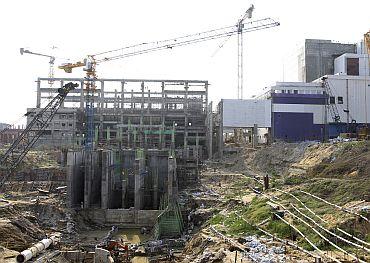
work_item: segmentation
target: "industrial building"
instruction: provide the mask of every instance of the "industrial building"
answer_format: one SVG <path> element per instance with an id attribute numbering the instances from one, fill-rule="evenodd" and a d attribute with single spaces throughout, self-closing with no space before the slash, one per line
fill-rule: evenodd
<path id="1" fill-rule="evenodd" d="M 215 148 L 218 155 L 222 156 L 224 143 L 231 136 L 243 135 L 246 142 L 256 143 L 261 142 L 265 143 L 272 140 L 281 140 L 289 142 L 313 140 L 322 141 L 339 136 L 340 133 L 353 132 L 368 125 L 370 110 L 370 88 L 369 55 L 364 53 L 363 44 L 354 45 L 350 44 L 340 44 L 325 40 L 306 40 L 300 67 L 302 82 L 277 82 L 269 87 L 268 91 L 253 100 L 221 100 L 218 106 L 214 124 L 217 128 L 217 135 Z"/>
<path id="2" fill-rule="evenodd" d="M 334 74 L 334 60 L 338 57 L 346 53 L 356 53 L 356 44 L 348 44 L 335 42 L 330 40 L 310 39 L 306 39 L 303 45 L 299 48 L 298 55 L 298 81 L 303 82 L 310 82 L 321 77 L 321 76 Z"/>

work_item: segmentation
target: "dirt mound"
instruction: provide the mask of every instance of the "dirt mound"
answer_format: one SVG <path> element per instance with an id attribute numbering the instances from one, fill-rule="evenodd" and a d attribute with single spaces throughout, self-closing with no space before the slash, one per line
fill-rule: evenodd
<path id="1" fill-rule="evenodd" d="M 275 174 L 284 175 L 292 165 L 293 164 L 299 162 L 303 157 L 308 147 L 315 144 L 314 142 L 290 143 L 281 142 L 277 142 L 264 148 L 257 151 L 253 152 L 247 156 L 247 162 L 253 167 L 260 171 Z"/>
<path id="2" fill-rule="evenodd" d="M 329 157 L 322 160 L 322 162 L 318 163 L 310 169 L 309 174 L 316 177 L 345 178 L 349 179 L 354 178 L 366 178 L 370 173 L 370 142 L 351 142 L 349 143 L 345 143 L 338 146 L 336 151 L 332 153 Z"/>
<path id="3" fill-rule="evenodd" d="M 45 237 L 45 233 L 34 223 L 29 220 L 19 211 L 12 206 L 8 205 L 0 208 L 0 245 L 7 248 L 12 250 L 21 251 L 29 247 L 33 243 Z"/>

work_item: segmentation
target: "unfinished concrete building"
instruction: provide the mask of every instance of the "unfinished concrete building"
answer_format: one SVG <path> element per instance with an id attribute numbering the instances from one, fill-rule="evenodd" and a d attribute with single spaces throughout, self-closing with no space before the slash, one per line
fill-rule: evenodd
<path id="1" fill-rule="evenodd" d="M 70 207 L 81 208 L 95 221 L 110 224 L 122 224 L 134 226 L 153 225 L 157 219 L 157 230 L 162 229 L 161 233 L 178 231 L 181 227 L 179 210 L 173 206 L 170 214 L 163 213 L 171 205 L 175 204 L 178 188 L 197 181 L 199 164 L 208 156 L 208 148 L 212 142 L 207 136 L 209 129 L 207 124 L 208 98 L 208 82 L 195 80 L 155 80 L 133 79 L 95 79 L 96 89 L 93 96 L 94 102 L 94 151 L 83 151 L 83 144 L 86 134 L 85 99 L 84 78 L 52 79 L 54 86 L 50 87 L 48 78 L 39 78 L 37 82 L 37 107 L 28 110 L 29 121 L 40 110 L 44 100 L 49 99 L 56 90 L 66 82 L 79 82 L 79 88 L 70 92 L 62 107 L 40 139 L 42 146 L 63 146 L 69 149 L 66 160 Z M 161 213 L 163 220 L 162 224 L 157 216 Z"/>
<path id="2" fill-rule="evenodd" d="M 356 53 L 356 44 L 350 44 L 334 42 L 330 40 L 312 39 L 306 39 L 303 46 L 300 48 L 298 56 L 298 81 L 305 82 L 310 82 L 319 78 L 325 75 L 330 75 L 334 74 L 334 60 L 338 57 L 346 53 Z"/>

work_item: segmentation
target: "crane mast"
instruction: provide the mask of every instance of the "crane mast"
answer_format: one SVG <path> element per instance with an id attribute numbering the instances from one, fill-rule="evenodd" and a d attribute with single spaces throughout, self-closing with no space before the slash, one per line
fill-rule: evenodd
<path id="1" fill-rule="evenodd" d="M 243 84 L 244 80 L 243 77 L 244 72 L 243 67 L 243 29 L 244 25 L 243 23 L 246 18 L 250 19 L 252 18 L 252 14 L 254 10 L 254 5 L 251 5 L 242 18 L 238 21 L 237 25 L 238 33 L 238 87 L 237 98 L 239 99 L 243 99 Z"/>

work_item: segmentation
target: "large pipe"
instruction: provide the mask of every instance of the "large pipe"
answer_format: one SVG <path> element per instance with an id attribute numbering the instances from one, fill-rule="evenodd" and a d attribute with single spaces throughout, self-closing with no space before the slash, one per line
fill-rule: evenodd
<path id="1" fill-rule="evenodd" d="M 42 251 L 46 249 L 51 245 L 56 243 L 58 239 L 58 235 L 54 235 L 49 238 L 44 239 L 40 241 L 31 247 L 26 250 L 22 251 L 16 258 L 16 260 L 18 263 L 22 263 L 27 261 L 36 256 Z"/>

